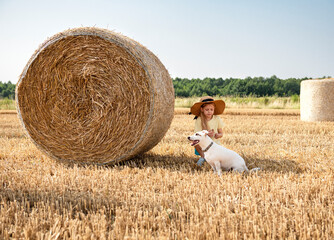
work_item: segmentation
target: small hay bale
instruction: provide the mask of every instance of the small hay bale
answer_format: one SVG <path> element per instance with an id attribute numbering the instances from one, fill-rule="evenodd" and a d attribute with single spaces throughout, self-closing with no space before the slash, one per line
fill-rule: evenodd
<path id="1" fill-rule="evenodd" d="M 21 75 L 16 88 L 16 101 L 19 118 L 28 135 L 39 148 L 51 157 L 61 161 L 79 163 L 107 164 L 120 162 L 131 158 L 152 148 L 163 138 L 171 123 L 174 112 L 174 93 L 173 84 L 167 70 L 155 55 L 139 43 L 120 34 L 108 30 L 96 28 L 76 28 L 59 33 L 50 38 L 39 47 L 28 62 Z"/>
<path id="2" fill-rule="evenodd" d="M 300 105 L 300 110 L 301 120 L 306 121 L 334 121 L 334 78 L 330 78 L 328 79 L 306 80 L 301 82 Z"/>

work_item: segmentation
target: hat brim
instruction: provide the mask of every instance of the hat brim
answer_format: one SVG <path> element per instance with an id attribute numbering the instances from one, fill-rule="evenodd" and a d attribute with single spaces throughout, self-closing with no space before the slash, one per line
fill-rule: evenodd
<path id="1" fill-rule="evenodd" d="M 202 102 L 198 102 L 193 105 L 190 110 L 190 112 L 194 115 L 199 116 L 201 112 L 201 106 L 204 104 L 208 104 L 213 103 L 215 104 L 215 108 L 214 115 L 219 115 L 223 113 L 225 108 L 225 102 L 222 100 L 214 100 L 212 101 Z"/>

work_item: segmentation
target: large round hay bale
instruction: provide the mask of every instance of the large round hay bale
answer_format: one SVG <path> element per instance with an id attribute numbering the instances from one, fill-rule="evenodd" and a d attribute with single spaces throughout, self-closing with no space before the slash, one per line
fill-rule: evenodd
<path id="1" fill-rule="evenodd" d="M 301 120 L 306 121 L 334 121 L 334 78 L 325 79 L 307 80 L 301 82 L 300 105 L 300 110 Z"/>
<path id="2" fill-rule="evenodd" d="M 16 87 L 16 96 L 18 115 L 28 135 L 39 148 L 53 158 L 66 162 L 103 164 L 116 163 L 122 161 L 149 150 L 153 147 L 162 139 L 169 127 L 174 113 L 174 91 L 172 81 L 166 69 L 156 56 L 146 48 L 137 42 L 120 34 L 108 30 L 95 28 L 75 28 L 56 34 L 41 45 L 33 55 L 25 67 Z"/>

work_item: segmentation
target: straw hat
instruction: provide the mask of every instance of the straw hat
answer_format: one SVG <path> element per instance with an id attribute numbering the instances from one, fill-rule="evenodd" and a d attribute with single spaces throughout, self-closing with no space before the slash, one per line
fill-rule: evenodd
<path id="1" fill-rule="evenodd" d="M 191 114 L 193 114 L 197 116 L 199 116 L 201 111 L 201 106 L 204 104 L 210 103 L 214 103 L 215 104 L 215 108 L 214 115 L 218 115 L 223 113 L 225 108 L 225 102 L 222 100 L 215 100 L 211 97 L 209 96 L 205 96 L 201 98 L 199 102 L 197 102 L 192 106 L 190 110 Z"/>

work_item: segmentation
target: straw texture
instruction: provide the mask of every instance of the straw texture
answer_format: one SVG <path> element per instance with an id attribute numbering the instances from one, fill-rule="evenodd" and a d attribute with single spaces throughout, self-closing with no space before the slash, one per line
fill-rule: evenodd
<path id="1" fill-rule="evenodd" d="M 306 80 L 301 82 L 300 107 L 301 120 L 306 121 L 334 121 L 334 77 L 329 79 L 313 80 Z"/>
<path id="2" fill-rule="evenodd" d="M 120 34 L 108 30 L 96 28 L 76 28 L 59 33 L 50 38 L 39 47 L 28 62 L 21 75 L 16 88 L 16 101 L 19 118 L 28 135 L 38 147 L 50 156 L 61 161 L 80 163 L 106 164 L 119 162 L 131 158 L 152 148 L 161 140 L 168 129 L 172 120 L 174 112 L 174 91 L 172 81 L 166 69 L 155 55 L 139 43 Z"/>

